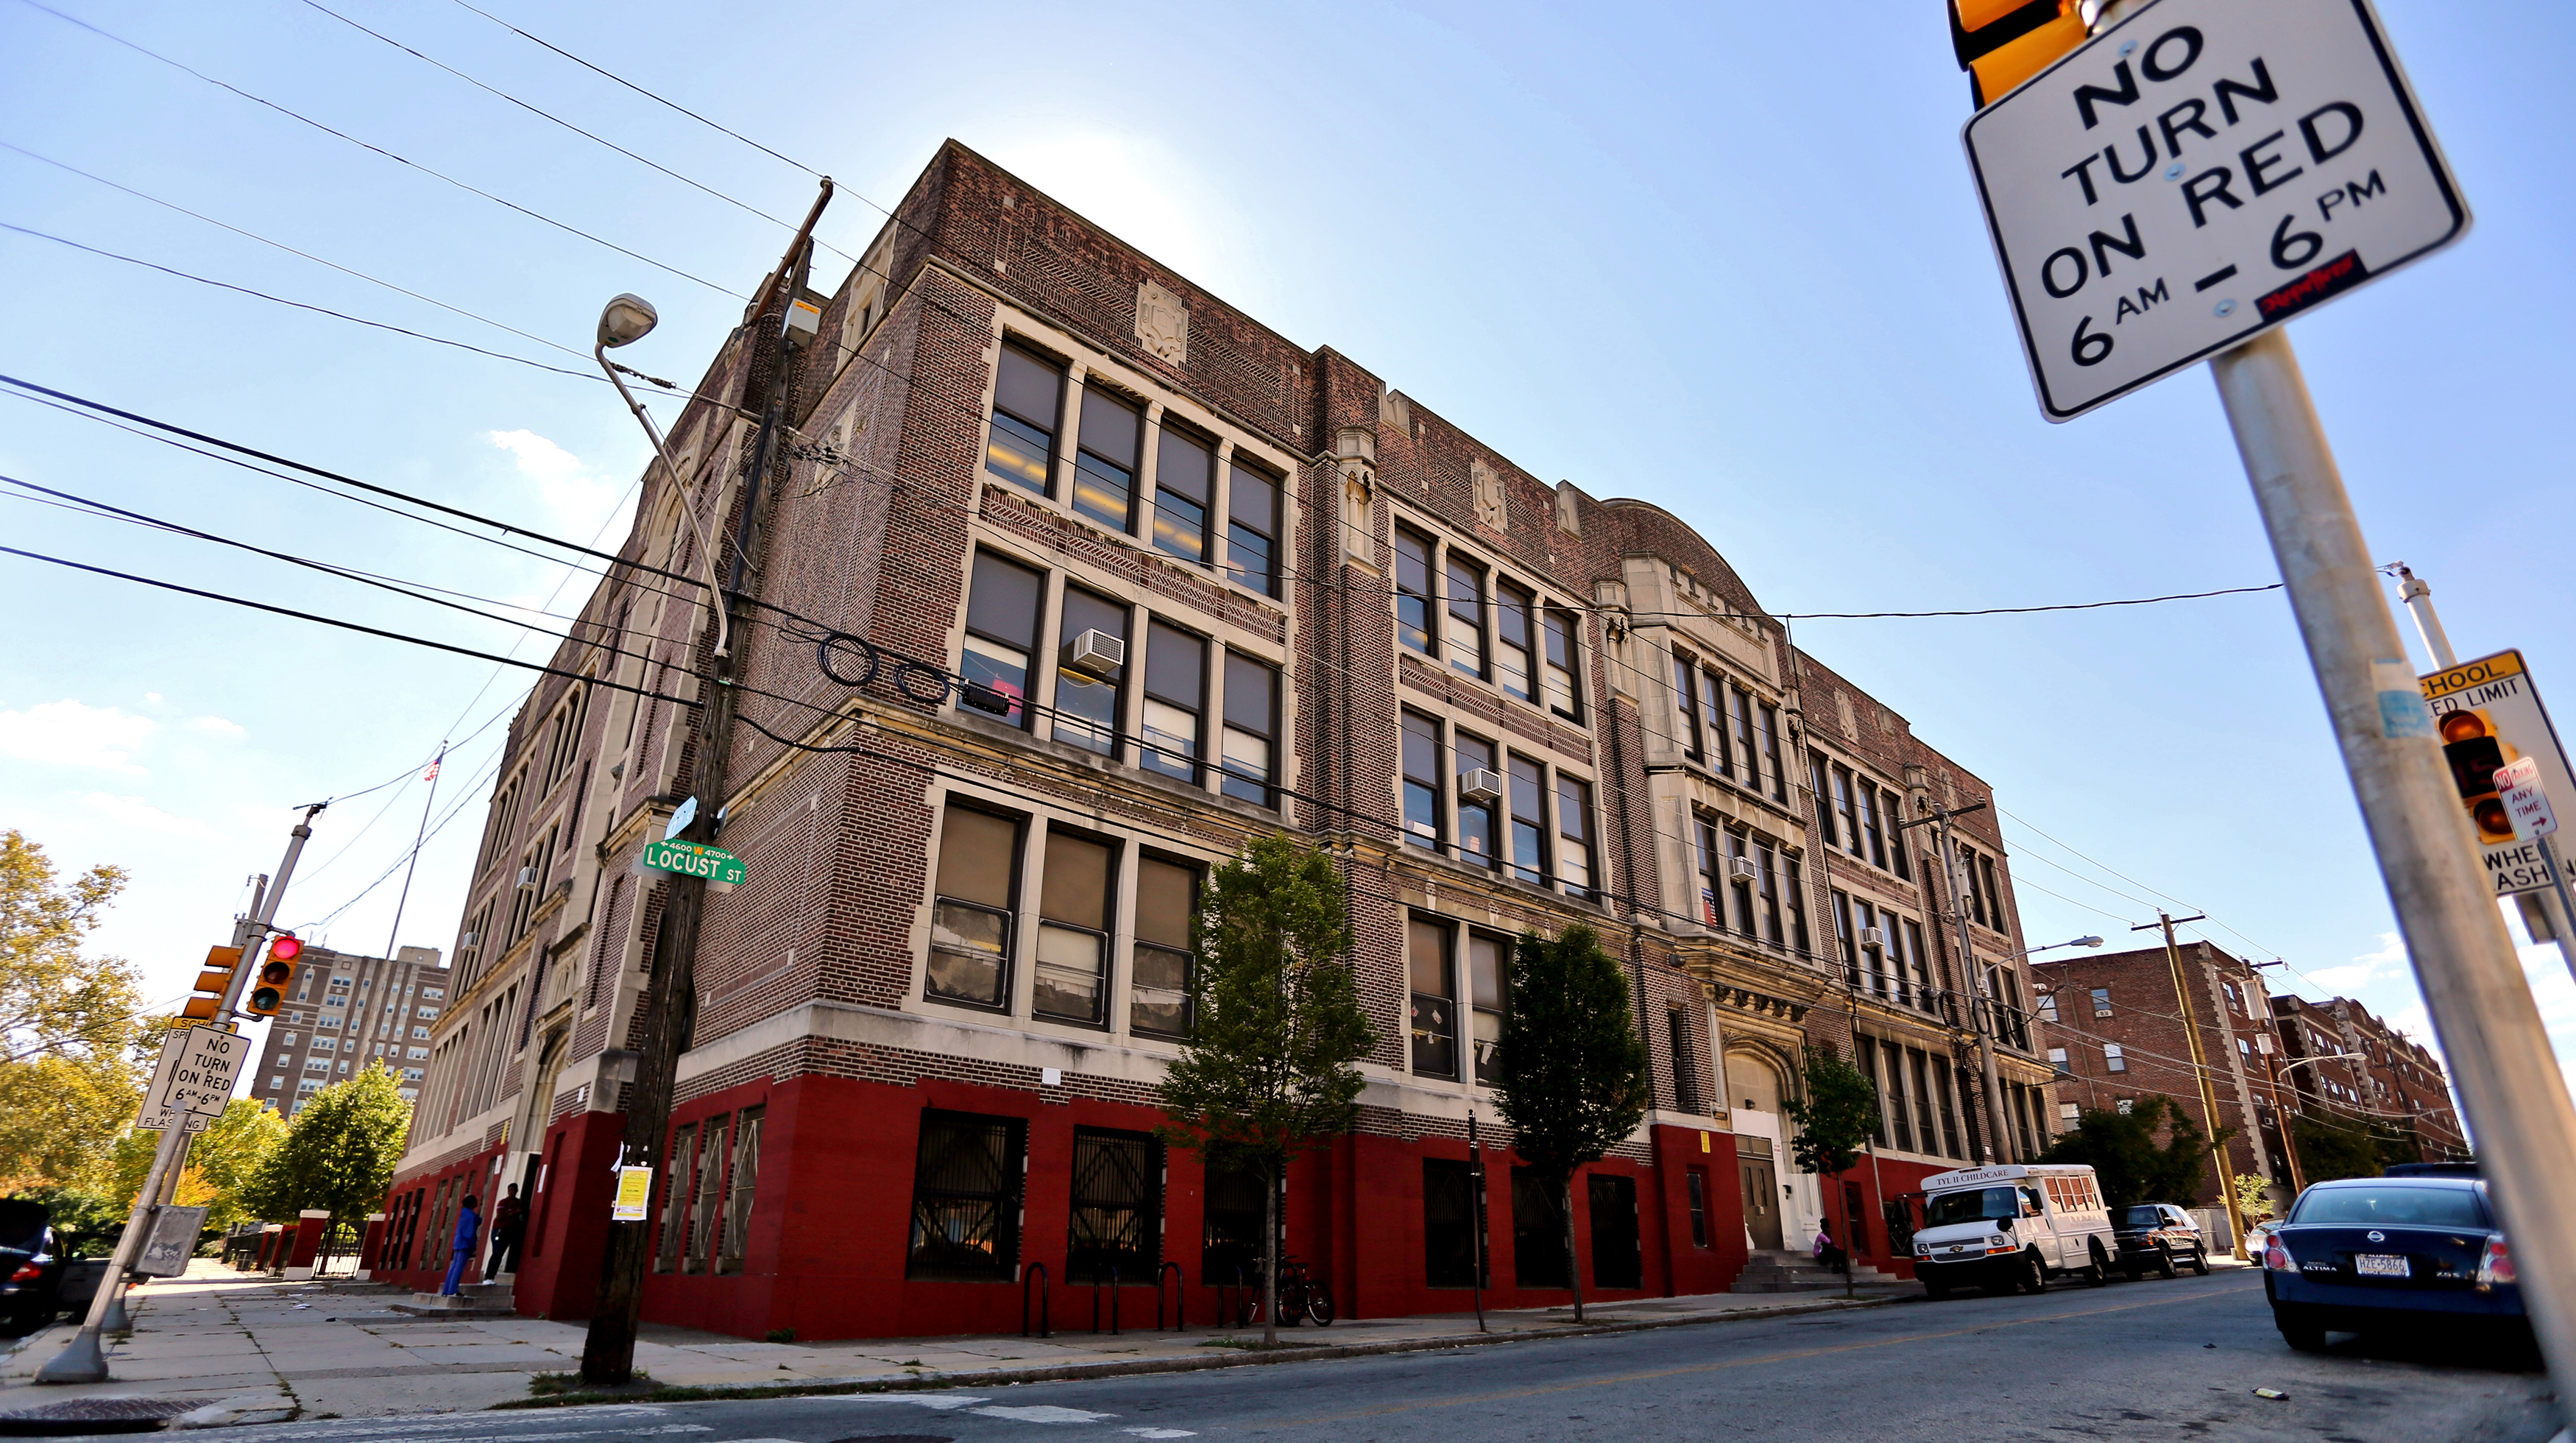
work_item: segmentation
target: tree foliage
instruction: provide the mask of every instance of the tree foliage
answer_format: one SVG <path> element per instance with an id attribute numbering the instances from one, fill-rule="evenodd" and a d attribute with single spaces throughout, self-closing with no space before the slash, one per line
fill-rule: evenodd
<path id="1" fill-rule="evenodd" d="M 158 1029 L 145 1027 L 136 973 L 120 959 L 86 956 L 80 946 L 126 883 L 124 870 L 103 864 L 64 884 L 42 848 L 14 830 L 0 832 L 0 1185 L 91 1185 L 118 1132 L 135 1116 L 159 1040 Z"/>
<path id="2" fill-rule="evenodd" d="M 1858 1068 L 1827 1047 L 1811 1045 L 1805 1051 L 1802 1095 L 1782 1105 L 1799 1129 L 1791 1141 L 1792 1157 L 1801 1170 L 1820 1175 L 1838 1174 L 1858 1164 L 1862 1150 L 1878 1124 L 1878 1097 L 1874 1084 Z"/>
<path id="3" fill-rule="evenodd" d="M 334 1225 L 365 1216 L 383 1201 L 402 1151 L 411 1108 L 399 1095 L 399 1080 L 379 1062 L 346 1081 L 318 1091 L 299 1108 L 284 1136 L 267 1149 L 238 1199 L 249 1218 L 291 1224 L 306 1209 L 327 1209 Z"/>
<path id="4" fill-rule="evenodd" d="M 1347 961 L 1351 944 L 1343 884 L 1330 859 L 1278 833 L 1251 844 L 1211 874 L 1194 927 L 1193 1035 L 1166 1072 L 1159 1098 L 1171 1121 L 1156 1131 L 1167 1144 L 1190 1149 L 1211 1169 L 1249 1168 L 1264 1177 L 1268 1206 L 1276 1206 L 1279 1180 L 1293 1157 L 1319 1139 L 1347 1132 L 1354 1124 L 1363 1080 L 1355 1064 L 1376 1044 Z M 1276 1340 L 1276 1218 L 1265 1229 L 1265 1327 Z"/>
<path id="5" fill-rule="evenodd" d="M 1558 1199 L 1578 1321 L 1584 1308 L 1572 1234 L 1572 1181 L 1578 1170 L 1631 1136 L 1651 1104 L 1647 1051 L 1631 1014 L 1628 979 L 1589 926 L 1575 925 L 1553 940 L 1525 933 L 1516 946 L 1508 1006 L 1496 1058 L 1497 1107 L 1513 1130 L 1513 1149 Z"/>
<path id="6" fill-rule="evenodd" d="M 2082 1110 L 2075 1128 L 2063 1133 L 2038 1161 L 2092 1165 L 2107 1205 L 2115 1209 L 2148 1201 L 2190 1206 L 2208 1177 L 2211 1151 L 2236 1134 L 2233 1128 L 2220 1128 L 2214 1138 L 2204 1135 L 2190 1117 L 2164 1096 L 2138 1098 L 2131 1113 L 2094 1109 Z M 2156 1138 L 2161 1130 L 2168 1138 L 2160 1144 Z"/>
<path id="7" fill-rule="evenodd" d="M 2379 1176 L 2389 1164 L 2422 1160 L 2420 1150 L 2411 1138 L 2393 1126 L 2309 1110 L 2292 1116 L 2292 1139 L 2308 1184 L 2342 1178 Z"/>

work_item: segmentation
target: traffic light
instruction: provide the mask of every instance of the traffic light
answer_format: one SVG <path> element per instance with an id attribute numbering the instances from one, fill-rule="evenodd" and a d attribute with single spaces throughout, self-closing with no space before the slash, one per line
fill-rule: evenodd
<path id="1" fill-rule="evenodd" d="M 293 934 L 279 933 L 270 943 L 266 960 L 255 977 L 244 1003 L 244 1010 L 252 1016 L 273 1017 L 286 1003 L 288 987 L 296 972 L 303 945 Z"/>
<path id="2" fill-rule="evenodd" d="M 1944 0 L 1950 16 L 1953 44 L 1960 67 L 1971 75 L 1973 105 L 1980 110 L 2084 42 L 2090 34 L 2077 0 Z"/>
<path id="3" fill-rule="evenodd" d="M 212 1020 L 218 1016 L 222 998 L 243 955 L 243 948 L 218 946 L 210 949 L 192 995 L 184 1004 L 181 1017 L 188 1020 Z"/>
<path id="4" fill-rule="evenodd" d="M 2481 845 L 2494 845 L 2514 840 L 2513 827 L 2494 780 L 2495 772 L 2506 764 L 2501 742 L 2483 713 L 2472 710 L 2450 710 L 2436 720 L 2446 760 L 2465 808 L 2469 813 Z"/>

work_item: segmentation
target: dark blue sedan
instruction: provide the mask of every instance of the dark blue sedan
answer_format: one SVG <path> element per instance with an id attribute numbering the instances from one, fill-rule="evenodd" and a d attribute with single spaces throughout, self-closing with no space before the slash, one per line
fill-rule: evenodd
<path id="1" fill-rule="evenodd" d="M 2273 1231 L 2263 1259 L 2266 1290 L 2278 1328 L 2290 1348 L 2321 1349 L 2328 1331 L 2457 1335 L 2463 1327 L 2487 1329 L 2527 1345 L 2528 1325 L 2510 1254 L 2480 1178 L 2429 1169 L 2411 1175 L 2346 1179 L 2315 1184 L 2300 1196 L 2287 1220 Z"/>

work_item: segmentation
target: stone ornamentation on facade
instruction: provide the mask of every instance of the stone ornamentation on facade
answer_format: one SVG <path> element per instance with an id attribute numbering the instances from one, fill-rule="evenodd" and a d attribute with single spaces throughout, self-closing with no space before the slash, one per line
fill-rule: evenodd
<path id="1" fill-rule="evenodd" d="M 1186 363 L 1189 313 L 1176 296 L 1152 280 L 1139 282 L 1136 305 L 1135 336 L 1154 356 L 1176 366 Z"/>
<path id="2" fill-rule="evenodd" d="M 1479 525 L 1497 532 L 1507 530 L 1507 512 L 1503 479 L 1495 469 L 1480 457 L 1471 463 L 1474 501 Z"/>

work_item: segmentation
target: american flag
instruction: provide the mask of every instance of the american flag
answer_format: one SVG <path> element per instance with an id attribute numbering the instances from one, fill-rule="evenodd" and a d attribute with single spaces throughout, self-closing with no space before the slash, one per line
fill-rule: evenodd
<path id="1" fill-rule="evenodd" d="M 432 761 L 420 779 L 425 782 L 437 779 L 443 761 L 443 757 Z"/>

